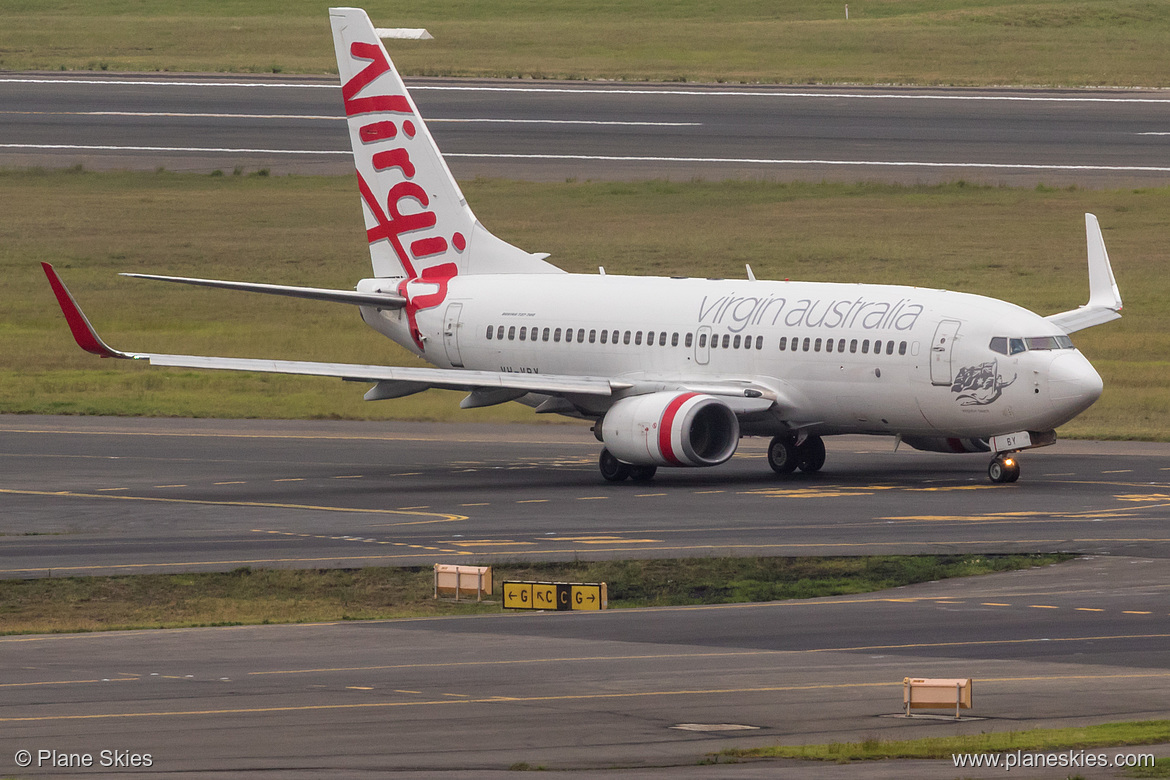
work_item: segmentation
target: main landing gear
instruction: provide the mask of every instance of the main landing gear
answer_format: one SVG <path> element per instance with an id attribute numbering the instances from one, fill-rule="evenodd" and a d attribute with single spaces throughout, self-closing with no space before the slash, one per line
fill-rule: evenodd
<path id="1" fill-rule="evenodd" d="M 622 482 L 628 478 L 635 482 L 649 482 L 656 475 L 657 467 L 652 465 L 632 465 L 624 463 L 612 455 L 608 450 L 603 448 L 599 458 L 599 469 L 604 479 L 611 482 Z"/>
<path id="2" fill-rule="evenodd" d="M 1016 482 L 1020 475 L 1020 467 L 1018 461 L 1010 454 L 1004 453 L 996 456 L 988 466 L 988 475 L 991 481 L 998 484 Z"/>
<path id="3" fill-rule="evenodd" d="M 777 474 L 787 474 L 799 469 L 804 472 L 813 473 L 819 471 L 824 465 L 826 458 L 826 452 L 823 439 L 815 435 L 806 437 L 802 440 L 787 436 L 777 436 L 771 441 L 768 451 L 768 463 Z"/>

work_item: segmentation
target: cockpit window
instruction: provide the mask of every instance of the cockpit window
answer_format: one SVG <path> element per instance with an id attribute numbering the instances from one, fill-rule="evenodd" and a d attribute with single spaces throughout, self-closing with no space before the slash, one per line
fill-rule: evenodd
<path id="1" fill-rule="evenodd" d="M 1051 350 L 1072 348 L 1072 343 L 1070 338 L 1066 335 L 1059 336 L 1032 337 L 1027 339 L 1027 346 L 1029 350 Z"/>
<path id="2" fill-rule="evenodd" d="M 1014 355 L 1028 350 L 1037 351 L 1064 349 L 1072 349 L 1074 346 L 1070 337 L 1064 334 L 1057 336 L 1050 336 L 1021 338 L 993 337 L 989 343 L 989 349 L 997 353 L 1005 355 Z"/>

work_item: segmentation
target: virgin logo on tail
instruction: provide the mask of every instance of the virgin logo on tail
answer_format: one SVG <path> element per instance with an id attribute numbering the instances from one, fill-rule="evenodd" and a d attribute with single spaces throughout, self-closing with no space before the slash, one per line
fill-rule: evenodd
<path id="1" fill-rule="evenodd" d="M 349 46 L 350 57 L 369 62 L 341 87 L 347 117 L 387 113 L 407 115 L 398 120 L 378 119 L 361 126 L 357 134 L 363 146 L 354 150 L 356 155 L 368 154 L 379 184 L 390 177 L 402 179 L 387 188 L 384 206 L 359 165 L 357 173 L 360 194 L 377 224 L 366 231 L 369 244 L 384 240 L 390 243 L 408 278 L 397 288 L 407 299 L 406 308 L 412 337 L 420 350 L 425 349 L 416 318 L 418 311 L 439 306 L 445 300 L 448 281 L 458 273 L 457 264 L 448 262 L 419 268 L 417 262 L 445 255 L 450 247 L 461 253 L 466 249 L 466 237 L 460 232 L 454 232 L 449 239 L 443 235 L 426 190 L 412 180 L 417 172 L 407 145 L 419 134 L 414 110 L 405 95 L 374 95 L 359 97 L 361 91 L 392 68 L 380 44 L 358 41 Z"/>

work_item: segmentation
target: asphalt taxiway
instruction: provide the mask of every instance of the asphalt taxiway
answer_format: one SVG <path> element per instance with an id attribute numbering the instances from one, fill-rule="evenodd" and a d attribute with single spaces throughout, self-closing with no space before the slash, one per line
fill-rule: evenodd
<path id="1" fill-rule="evenodd" d="M 1170 445 L 1066 441 L 1022 454 L 1023 477 L 1013 485 L 992 485 L 985 474 L 987 456 L 920 453 L 878 437 L 829 438 L 829 459 L 821 474 L 778 477 L 765 465 L 764 440 L 746 440 L 730 463 L 711 469 L 663 469 L 651 484 L 605 484 L 596 468 L 599 444 L 583 426 L 139 419 L 1 416 L 0 426 L 0 577 L 21 577 L 234 569 L 241 566 L 345 567 L 463 562 L 746 555 L 1055 551 L 1170 557 Z"/>
<path id="2" fill-rule="evenodd" d="M 1170 177 L 1165 151 L 1170 98 L 1164 90 L 935 89 L 924 88 L 697 85 L 450 79 L 408 79 L 409 88 L 457 177 L 498 176 L 535 181 L 672 179 L 863 180 L 907 183 L 963 180 L 997 185 L 1163 186 Z M 155 74 L 90 74 L 13 73 L 0 75 L 0 165 L 118 169 L 201 171 L 266 168 L 276 173 L 351 174 L 353 169 L 339 86 L 333 78 Z"/>
<path id="3" fill-rule="evenodd" d="M 889 762 L 841 767 L 782 762 L 734 768 L 697 765 L 725 747 L 919 737 L 1162 718 L 1170 691 L 1169 562 L 1164 559 L 1095 557 L 1044 569 L 914 586 L 880 593 L 795 602 L 577 613 L 507 614 L 463 618 L 0 637 L 5 672 L 0 709 L 0 772 L 10 773 L 18 750 L 98 755 L 109 748 L 152 757 L 146 776 L 227 777 L 260 770 L 286 777 L 362 777 L 381 772 L 423 777 L 448 772 L 493 773 L 524 765 L 594 777 L 620 767 L 623 777 L 1000 777 L 1004 770 L 957 772 L 949 761 Z M 899 717 L 904 676 L 973 677 L 975 706 L 964 720 Z M 20 775 L 96 776 L 102 773 L 32 768 Z M 1166 746 L 1139 750 L 1167 755 Z"/>

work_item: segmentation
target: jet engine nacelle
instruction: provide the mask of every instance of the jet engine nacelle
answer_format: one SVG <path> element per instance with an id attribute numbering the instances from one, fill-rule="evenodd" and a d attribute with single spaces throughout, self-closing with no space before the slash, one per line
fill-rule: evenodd
<path id="1" fill-rule="evenodd" d="M 608 410 L 601 424 L 602 439 L 609 452 L 620 461 L 633 465 L 676 466 L 715 466 L 728 460 L 736 451 L 740 435 L 738 420 L 729 406 L 714 396 L 689 392 L 659 392 L 620 399 Z"/>

